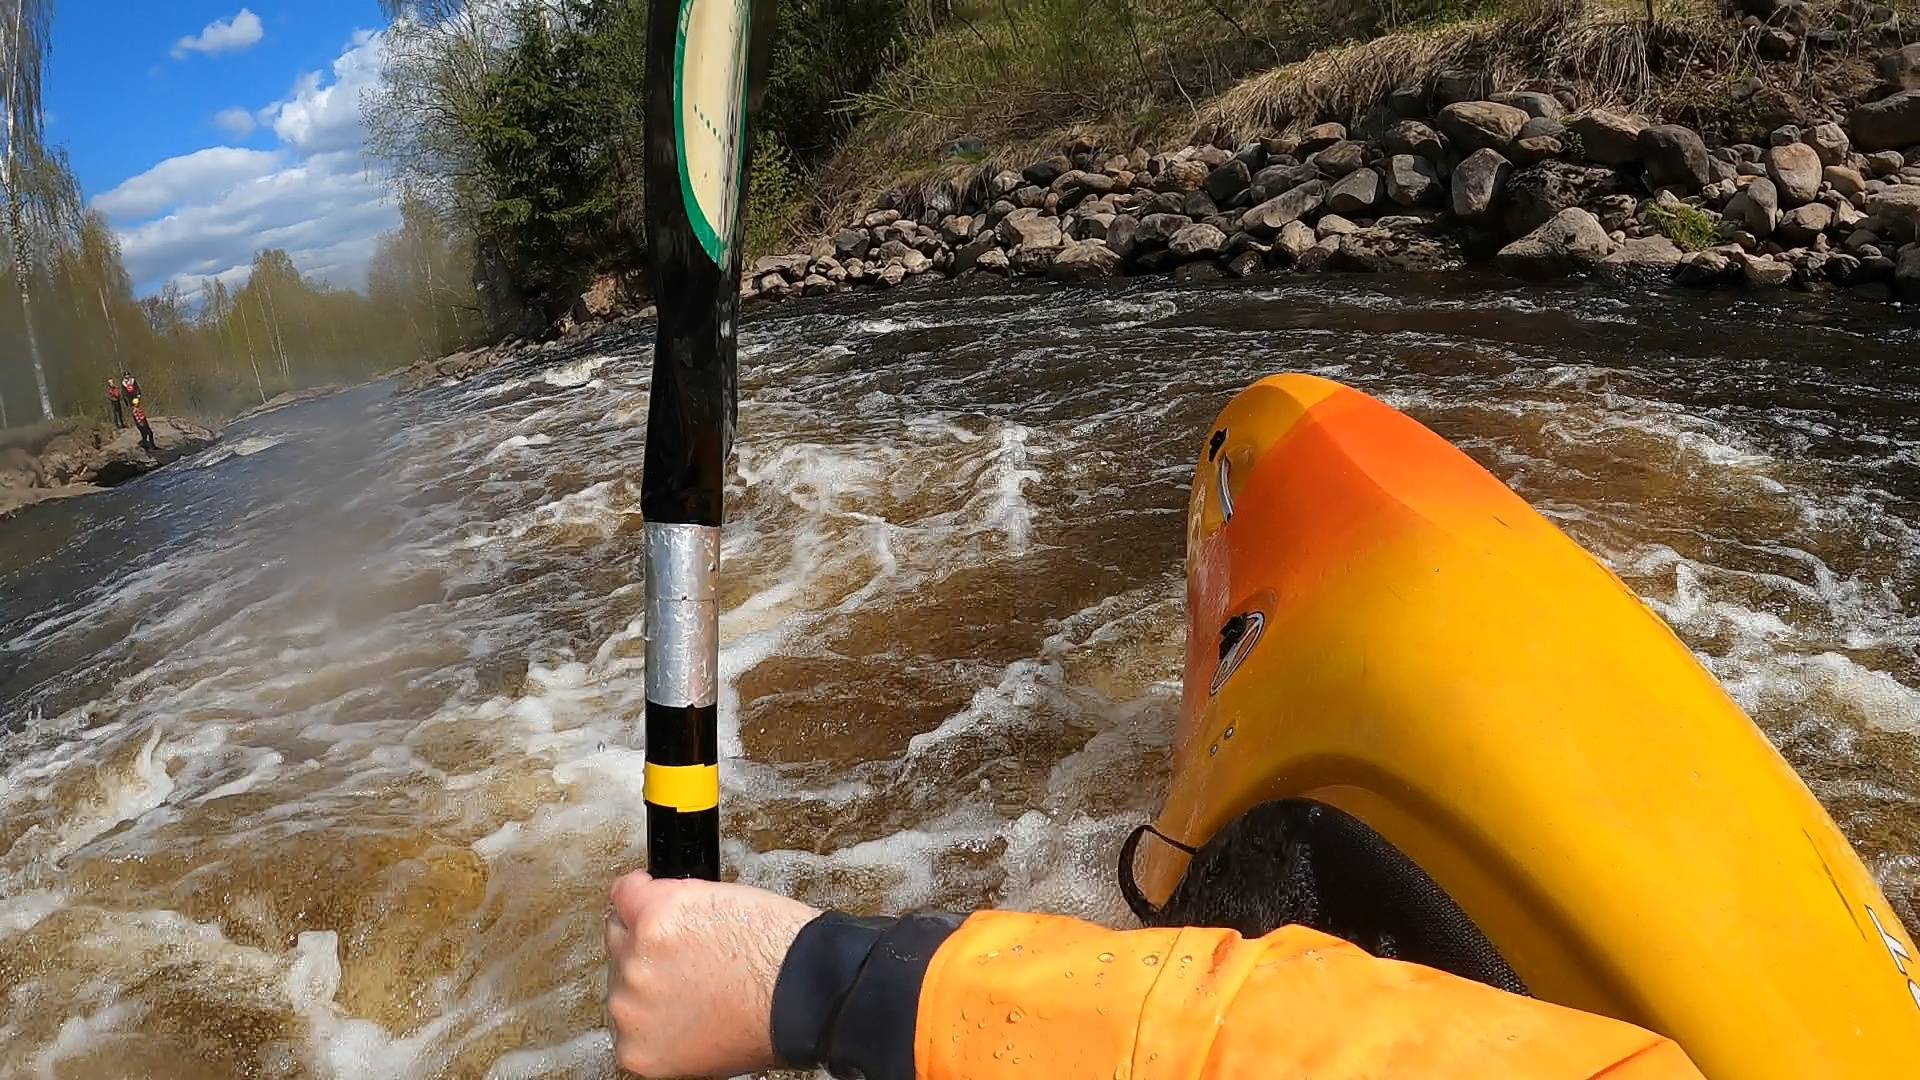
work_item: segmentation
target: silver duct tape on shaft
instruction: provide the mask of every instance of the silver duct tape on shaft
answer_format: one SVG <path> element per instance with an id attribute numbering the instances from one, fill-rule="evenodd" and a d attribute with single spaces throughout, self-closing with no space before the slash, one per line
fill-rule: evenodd
<path id="1" fill-rule="evenodd" d="M 674 707 L 702 707 L 716 703 L 718 678 L 717 584 L 720 528 L 705 526 L 648 522 L 645 526 L 646 552 L 646 688 L 648 701 Z"/>

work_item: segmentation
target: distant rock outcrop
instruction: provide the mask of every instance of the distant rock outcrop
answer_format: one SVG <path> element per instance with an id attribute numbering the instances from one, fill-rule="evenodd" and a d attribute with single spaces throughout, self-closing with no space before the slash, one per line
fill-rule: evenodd
<path id="1" fill-rule="evenodd" d="M 0 434 L 0 517 L 36 503 L 93 492 L 149 472 L 212 445 L 220 438 L 216 431 L 181 417 L 157 416 L 149 419 L 157 449 L 149 450 L 141 445 L 139 432 L 132 427 L 120 429 L 92 421 L 62 421 Z"/>

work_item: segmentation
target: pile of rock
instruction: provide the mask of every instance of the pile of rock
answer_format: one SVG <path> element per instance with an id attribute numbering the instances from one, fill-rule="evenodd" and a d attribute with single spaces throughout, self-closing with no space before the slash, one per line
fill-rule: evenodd
<path id="1" fill-rule="evenodd" d="M 488 370 L 502 361 L 557 345 L 557 338 L 544 343 L 535 343 L 516 336 L 510 336 L 496 344 L 451 353 L 443 357 L 419 360 L 409 366 L 385 373 L 382 377 L 397 379 L 399 392 L 411 392 L 428 387 L 457 384 Z"/>
<path id="2" fill-rule="evenodd" d="M 1758 143 L 1712 146 L 1690 128 L 1577 105 L 1573 92 L 1558 86 L 1493 94 L 1479 73 L 1453 72 L 1396 91 L 1353 129 L 1329 122 L 1282 136 L 1243 140 L 1208 129 L 1179 151 L 1106 153 L 1088 139 L 1022 170 L 981 173 L 957 186 L 891 194 L 854 226 L 821 240 L 807 253 L 760 258 L 742 280 L 742 296 L 772 298 L 967 274 L 1029 275 L 1071 281 L 1147 272 L 1241 276 L 1267 270 L 1434 270 L 1488 257 L 1503 272 L 1534 280 L 1582 272 L 1626 279 L 1671 278 L 1689 284 L 1840 285 L 1920 297 L 1920 44 L 1882 57 L 1883 94 L 1854 108 L 1846 124 L 1828 121 L 1778 128 Z"/>
<path id="3" fill-rule="evenodd" d="M 141 446 L 139 433 L 131 428 L 120 429 L 89 421 L 65 422 L 22 434 L 0 449 L 0 517 L 40 501 L 82 494 L 120 483 L 212 445 L 220 438 L 215 431 L 180 417 L 157 416 L 150 419 L 158 449 L 150 452 Z"/>

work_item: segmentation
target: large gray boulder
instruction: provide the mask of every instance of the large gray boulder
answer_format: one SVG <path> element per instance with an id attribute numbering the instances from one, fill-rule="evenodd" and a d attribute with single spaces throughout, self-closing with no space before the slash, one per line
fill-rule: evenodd
<path id="1" fill-rule="evenodd" d="M 1047 270 L 1047 277 L 1062 281 L 1081 281 L 1112 277 L 1120 272 L 1121 257 L 1100 241 L 1076 241 L 1066 245 L 1057 252 Z"/>
<path id="2" fill-rule="evenodd" d="M 1370 168 L 1360 168 L 1339 179 L 1329 188 L 1326 198 L 1327 207 L 1336 214 L 1368 216 L 1383 199 L 1383 187 L 1381 174 Z"/>
<path id="3" fill-rule="evenodd" d="M 1059 195 L 1059 206 L 1063 209 L 1070 209 L 1078 205 L 1087 198 L 1103 196 L 1115 191 L 1116 183 L 1113 177 L 1101 173 L 1082 170 L 1071 170 L 1055 180 L 1051 189 Z"/>
<path id="4" fill-rule="evenodd" d="M 1137 236 L 1140 219 L 1131 214 L 1119 214 L 1107 223 L 1104 240 L 1107 246 L 1123 259 L 1132 258 L 1137 248 Z"/>
<path id="5" fill-rule="evenodd" d="M 995 235 L 1004 246 L 1020 249 L 1038 250 L 1057 249 L 1065 243 L 1065 237 L 1060 228 L 1058 219 L 1044 216 L 1037 208 L 1020 208 L 1003 218 L 996 227 Z"/>
<path id="6" fill-rule="evenodd" d="M 1329 178 L 1343 176 L 1361 167 L 1365 159 L 1366 147 L 1364 143 L 1343 139 L 1309 156 L 1308 162 Z"/>
<path id="7" fill-rule="evenodd" d="M 1558 119 L 1564 115 L 1564 107 L 1558 99 L 1549 93 L 1533 91 L 1516 91 L 1491 94 L 1488 100 L 1501 104 L 1519 108 L 1536 118 Z"/>
<path id="8" fill-rule="evenodd" d="M 1574 273 L 1592 272 L 1613 250 L 1613 244 L 1595 216 L 1584 209 L 1573 207 L 1562 211 L 1538 229 L 1500 249 L 1495 258 L 1495 267 L 1503 273 L 1528 280 L 1548 280 Z"/>
<path id="9" fill-rule="evenodd" d="M 1782 216 L 1775 233 L 1781 243 L 1788 245 L 1803 245 L 1812 243 L 1814 238 L 1825 232 L 1833 224 L 1833 210 L 1824 204 L 1816 202 L 1809 202 L 1791 210 Z"/>
<path id="10" fill-rule="evenodd" d="M 1288 223 L 1279 230 L 1274 243 L 1273 252 L 1283 263 L 1292 264 L 1317 243 L 1317 236 L 1313 228 L 1305 223 L 1297 220 Z"/>
<path id="11" fill-rule="evenodd" d="M 1866 192 L 1866 179 L 1858 170 L 1849 166 L 1837 165 L 1829 165 L 1823 169 L 1823 181 L 1842 197 L 1851 200 L 1863 198 Z"/>
<path id="12" fill-rule="evenodd" d="M 1348 138 L 1347 127 L 1334 121 L 1307 128 L 1302 134 L 1296 152 L 1303 158 Z"/>
<path id="13" fill-rule="evenodd" d="M 1640 154 L 1645 163 L 1647 179 L 1656 187 L 1674 185 L 1697 191 L 1710 182 L 1707 150 L 1701 137 L 1690 129 L 1680 125 L 1662 124 L 1643 128 L 1638 137 Z"/>
<path id="14" fill-rule="evenodd" d="M 1272 236 L 1290 222 L 1297 221 L 1321 209 L 1327 186 L 1318 180 L 1291 189 L 1248 210 L 1241 219 L 1239 227 L 1258 236 Z"/>
<path id="15" fill-rule="evenodd" d="M 864 258 L 870 247 L 870 238 L 866 229 L 846 229 L 835 233 L 832 239 L 835 256 L 843 261 L 855 258 Z"/>
<path id="16" fill-rule="evenodd" d="M 1557 118 L 1535 117 L 1522 127 L 1509 148 L 1508 154 L 1516 164 L 1523 166 L 1558 157 L 1566 152 L 1566 134 L 1564 126 Z"/>
<path id="17" fill-rule="evenodd" d="M 1882 54 L 1876 61 L 1876 69 L 1885 88 L 1891 91 L 1920 90 L 1920 42 L 1913 42 Z"/>
<path id="18" fill-rule="evenodd" d="M 1774 182 L 1765 178 L 1756 178 L 1732 197 L 1724 209 L 1724 216 L 1755 236 L 1763 239 L 1769 237 L 1778 225 L 1780 214 L 1779 198 Z"/>
<path id="19" fill-rule="evenodd" d="M 800 253 L 798 254 L 774 255 L 764 256 L 754 262 L 751 272 L 756 277 L 771 273 L 779 273 L 790 279 L 796 280 L 804 275 L 811 258 L 810 254 Z"/>
<path id="20" fill-rule="evenodd" d="M 1788 262 L 1768 256 L 1743 253 L 1733 256 L 1740 269 L 1741 278 L 1746 285 L 1757 288 L 1775 288 L 1787 284 L 1793 276 L 1793 266 Z"/>
<path id="21" fill-rule="evenodd" d="M 941 223 L 939 232 L 941 240 L 949 246 L 959 246 L 970 242 L 976 234 L 978 219 L 971 215 L 956 214 L 946 217 Z"/>
<path id="22" fill-rule="evenodd" d="M 1882 221 L 1885 235 L 1898 240 L 1910 242 L 1920 240 L 1920 185 L 1900 185 L 1867 196 L 1866 209 L 1869 215 Z"/>
<path id="23" fill-rule="evenodd" d="M 1254 176 L 1248 195 L 1249 201 L 1253 204 L 1264 202 L 1307 182 L 1323 179 L 1322 175 L 1315 166 L 1306 164 L 1270 164 Z"/>
<path id="24" fill-rule="evenodd" d="M 1192 220 L 1183 214 L 1157 213 L 1141 218 L 1134 235 L 1136 250 L 1143 251 L 1165 246 L 1176 233 L 1192 224 Z"/>
<path id="25" fill-rule="evenodd" d="M 1565 125 L 1571 136 L 1576 139 L 1579 151 L 1587 160 L 1616 167 L 1634 164 L 1640 160 L 1639 135 L 1644 126 L 1640 119 L 1602 109 L 1594 109 L 1566 120 Z"/>
<path id="26" fill-rule="evenodd" d="M 1440 129 L 1460 152 L 1467 153 L 1483 149 L 1505 152 L 1531 116 L 1521 108 L 1490 101 L 1467 101 L 1446 105 L 1437 118 Z"/>
<path id="27" fill-rule="evenodd" d="M 1490 216 L 1498 206 L 1502 190 L 1511 172 L 1511 163 L 1494 149 L 1479 149 L 1455 166 L 1451 180 L 1451 209 L 1456 216 L 1467 222 L 1480 221 Z"/>
<path id="28" fill-rule="evenodd" d="M 947 268 L 949 273 L 956 275 L 975 268 L 987 251 L 999 251 L 995 237 L 989 234 L 981 234 L 971 241 L 954 249 Z M 846 268 L 848 281 L 856 281 L 864 277 L 864 268 L 857 259 Z"/>
<path id="29" fill-rule="evenodd" d="M 1202 186 L 1202 191 L 1218 205 L 1224 206 L 1235 196 L 1249 187 L 1251 182 L 1251 171 L 1244 160 L 1235 158 L 1213 170 L 1207 177 Z"/>
<path id="30" fill-rule="evenodd" d="M 1446 69 L 1435 74 L 1432 79 L 1432 99 L 1442 105 L 1484 99 L 1491 91 L 1492 80 L 1488 72 L 1483 69 Z"/>
<path id="31" fill-rule="evenodd" d="M 1641 238 L 1630 238 L 1620 244 L 1595 267 L 1596 276 L 1619 283 L 1646 283 L 1670 279 L 1685 255 L 1673 241 L 1664 236 L 1656 235 Z"/>
<path id="32" fill-rule="evenodd" d="M 1169 239 L 1168 249 L 1175 257 L 1184 261 L 1216 256 L 1224 250 L 1227 240 L 1226 234 L 1212 224 L 1194 223 L 1180 229 Z"/>
<path id="33" fill-rule="evenodd" d="M 1553 159 L 1515 171 L 1507 184 L 1501 231 L 1509 239 L 1523 236 L 1544 224 L 1560 211 L 1571 206 L 1595 207 L 1629 192 L 1628 183 L 1614 169 Z"/>
<path id="34" fill-rule="evenodd" d="M 1728 250 L 1710 249 L 1685 255 L 1675 271 L 1675 280 L 1684 285 L 1708 287 L 1724 283 L 1739 271 Z"/>
<path id="35" fill-rule="evenodd" d="M 1445 185 L 1437 167 L 1427 158 L 1408 153 L 1396 153 L 1386 162 L 1385 187 L 1387 196 L 1395 203 L 1404 207 L 1430 206 L 1439 205 L 1445 197 Z"/>
<path id="36" fill-rule="evenodd" d="M 1920 144 L 1920 89 L 1908 89 L 1877 101 L 1862 104 L 1854 109 L 1849 119 L 1854 144 L 1863 151 L 1900 150 Z"/>
<path id="37" fill-rule="evenodd" d="M 1764 156 L 1768 177 L 1776 186 L 1781 206 L 1791 208 L 1812 201 L 1818 194 L 1824 167 L 1817 152 L 1802 141 L 1788 144 L 1770 147 Z"/>
<path id="38" fill-rule="evenodd" d="M 1330 264 L 1333 269 L 1363 272 L 1428 272 L 1454 269 L 1464 264 L 1459 244 L 1451 235 L 1432 233 L 1420 219 L 1404 217 L 1385 217 L 1372 226 L 1342 234 Z"/>
<path id="39" fill-rule="evenodd" d="M 1062 154 L 1030 165 L 1021 174 L 1025 183 L 1043 188 L 1050 186 L 1058 177 L 1072 169 L 1072 162 Z"/>
<path id="40" fill-rule="evenodd" d="M 1816 124 L 1802 133 L 1802 141 L 1814 149 L 1825 166 L 1845 165 L 1849 161 L 1852 147 L 1845 130 L 1841 125 L 1829 121 Z"/>
<path id="41" fill-rule="evenodd" d="M 1199 189 L 1213 169 L 1203 161 L 1194 159 L 1169 162 L 1161 173 L 1155 186 L 1158 191 L 1185 194 Z"/>
<path id="42" fill-rule="evenodd" d="M 1446 155 L 1446 144 L 1434 129 L 1422 121 L 1409 119 L 1398 122 L 1387 130 L 1381 140 L 1384 149 L 1391 155 L 1408 154 L 1438 162 Z"/>
<path id="43" fill-rule="evenodd" d="M 1899 251 L 1895 260 L 1894 276 L 1895 288 L 1904 300 L 1920 300 L 1920 243 L 1906 245 Z"/>

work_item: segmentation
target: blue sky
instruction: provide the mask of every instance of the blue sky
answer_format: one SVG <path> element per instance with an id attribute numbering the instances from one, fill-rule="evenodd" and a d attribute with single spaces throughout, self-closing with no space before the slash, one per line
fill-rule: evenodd
<path id="1" fill-rule="evenodd" d="M 375 235 L 397 223 L 397 213 L 361 155 L 359 97 L 378 82 L 384 20 L 375 0 L 236 0 L 133 3 L 126 0 L 58 0 L 46 92 L 49 140 L 66 148 L 85 194 L 116 228 L 138 292 L 145 294 L 176 278 L 190 294 L 207 274 L 238 282 L 258 247 L 285 247 L 303 271 L 342 286 L 359 287 Z"/>

